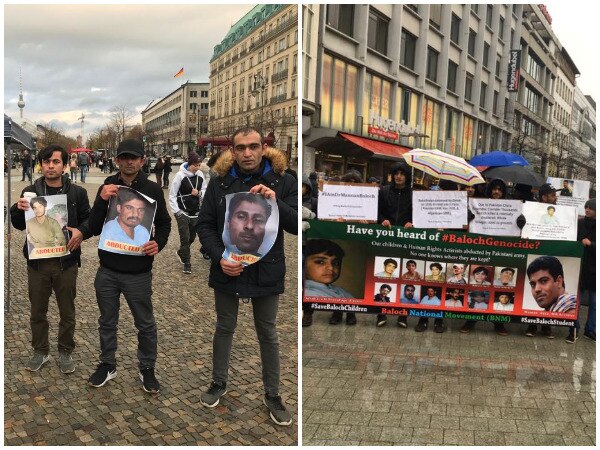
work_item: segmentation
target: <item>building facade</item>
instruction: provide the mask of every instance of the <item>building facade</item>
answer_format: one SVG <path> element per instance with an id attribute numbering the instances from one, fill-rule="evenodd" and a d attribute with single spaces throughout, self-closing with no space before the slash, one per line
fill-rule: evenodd
<path id="1" fill-rule="evenodd" d="M 290 160 L 297 158 L 298 47 L 298 14 L 297 5 L 285 5 L 267 4 L 256 6 L 235 24 L 231 28 L 220 44 L 216 45 L 210 64 L 210 110 L 208 136 L 229 138 L 238 127 L 252 125 L 262 130 L 265 135 L 274 136 L 274 146 L 286 151 Z"/>
<path id="2" fill-rule="evenodd" d="M 580 89 L 576 87 L 574 93 L 574 97 L 572 110 L 571 131 L 571 139 L 572 151 L 566 164 L 568 171 L 565 176 L 571 178 L 590 181 L 592 191 L 590 198 L 596 197 L 596 102 L 589 96 L 584 95 Z"/>
<path id="3" fill-rule="evenodd" d="M 378 5 L 319 5 L 318 57 L 316 77 L 308 81 L 316 86 L 315 100 L 318 117 L 310 129 L 303 128 L 305 159 L 315 163 L 306 169 L 339 175 L 351 168 L 360 170 L 364 177 L 385 175 L 391 162 L 411 148 L 437 148 L 468 160 L 478 154 L 492 150 L 508 150 L 523 154 L 539 172 L 548 173 L 553 130 L 559 128 L 553 117 L 558 73 L 561 68 L 565 81 L 573 80 L 577 70 L 551 29 L 551 18 L 543 5 L 504 4 L 440 5 L 426 4 Z"/>
<path id="4" fill-rule="evenodd" d="M 144 143 L 148 156 L 167 155 L 185 157 L 189 152 L 198 150 L 198 139 L 204 134 L 208 132 L 209 102 L 209 83 L 198 83 L 186 82 L 165 97 L 151 102 L 142 112 L 142 126 L 144 133 Z"/>

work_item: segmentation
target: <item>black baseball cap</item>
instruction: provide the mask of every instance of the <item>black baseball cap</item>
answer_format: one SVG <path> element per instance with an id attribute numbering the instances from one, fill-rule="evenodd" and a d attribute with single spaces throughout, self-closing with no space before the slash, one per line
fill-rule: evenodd
<path id="1" fill-rule="evenodd" d="M 118 146 L 116 157 L 120 156 L 124 154 L 128 154 L 139 157 L 144 157 L 145 153 L 144 152 L 143 145 L 141 141 L 134 139 L 127 139 L 120 142 Z"/>
<path id="2" fill-rule="evenodd" d="M 538 190 L 540 196 L 545 195 L 551 194 L 552 193 L 557 192 L 557 189 L 549 183 L 546 183 L 541 186 L 540 185 L 539 192 Z"/>

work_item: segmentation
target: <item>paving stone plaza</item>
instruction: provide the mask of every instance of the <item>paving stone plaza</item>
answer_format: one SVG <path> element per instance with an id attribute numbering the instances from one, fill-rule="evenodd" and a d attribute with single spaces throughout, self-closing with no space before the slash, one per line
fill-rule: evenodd
<path id="1" fill-rule="evenodd" d="M 162 389 L 156 397 L 142 391 L 137 368 L 137 334 L 127 303 L 122 298 L 118 342 L 118 376 L 99 389 L 88 386 L 87 379 L 97 365 L 99 352 L 98 313 L 93 282 L 98 265 L 97 236 L 84 242 L 81 267 L 78 278 L 76 348 L 74 355 L 77 371 L 66 376 L 58 370 L 56 342 L 58 311 L 52 296 L 49 309 L 51 359 L 40 371 L 32 373 L 24 368 L 31 354 L 26 263 L 22 253 L 24 233 L 14 229 L 11 247 L 11 310 L 5 314 L 4 440 L 4 445 L 296 445 L 298 441 L 297 241 L 296 236 L 286 235 L 286 249 L 288 272 L 285 295 L 281 296 L 278 323 L 281 364 L 281 394 L 293 416 L 292 427 L 280 427 L 273 424 L 264 405 L 259 351 L 250 304 L 241 304 L 229 375 L 228 392 L 214 410 L 200 405 L 200 394 L 211 381 L 212 338 L 215 320 L 213 291 L 207 285 L 209 263 L 201 258 L 197 241 L 193 245 L 193 275 L 185 275 L 175 253 L 180 241 L 174 219 L 168 245 L 155 259 L 153 274 L 153 302 L 159 337 L 159 350 L 156 371 Z M 85 184 L 91 202 L 105 177 L 94 167 Z M 20 172 L 12 171 L 12 204 L 27 184 L 20 181 Z M 5 281 L 7 276 L 7 266 L 5 257 Z"/>
<path id="2" fill-rule="evenodd" d="M 431 322 L 427 331 L 420 333 L 413 331 L 417 319 L 409 319 L 408 329 L 400 329 L 392 316 L 385 327 L 376 328 L 374 315 L 357 314 L 358 322 L 355 326 L 328 324 L 330 312 L 314 312 L 314 325 L 303 329 L 302 438 L 305 445 L 595 445 L 596 401 L 596 343 L 583 338 L 572 344 L 565 343 L 566 328 L 554 327 L 556 338 L 551 340 L 539 335 L 533 338 L 524 336 L 525 327 L 518 325 L 507 325 L 510 335 L 503 338 L 495 334 L 492 325 L 479 323 L 474 331 L 468 334 L 459 333 L 462 321 L 446 321 L 449 329 L 443 334 L 434 333 Z M 587 317 L 587 308 L 583 306 L 582 317 Z"/>

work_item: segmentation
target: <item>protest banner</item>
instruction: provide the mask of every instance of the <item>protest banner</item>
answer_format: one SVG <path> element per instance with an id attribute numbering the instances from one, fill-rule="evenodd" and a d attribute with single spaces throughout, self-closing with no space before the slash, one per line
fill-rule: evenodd
<path id="1" fill-rule="evenodd" d="M 461 229 L 468 225 L 467 210 L 467 191 L 413 191 L 413 223 L 415 227 L 424 228 L 438 228 Z"/>
<path id="2" fill-rule="evenodd" d="M 557 190 L 557 204 L 576 207 L 578 215 L 583 216 L 585 212 L 584 206 L 586 201 L 589 200 L 590 185 L 590 181 L 568 179 L 560 178 L 548 177 L 547 182 L 553 185 Z"/>
<path id="3" fill-rule="evenodd" d="M 99 249 L 114 253 L 134 255 L 143 255 L 142 245 L 150 241 L 150 234 L 157 206 L 156 201 L 145 195 L 127 186 L 119 186 L 116 196 L 110 198 L 106 219 L 99 239 Z"/>
<path id="4" fill-rule="evenodd" d="M 546 240 L 560 240 L 577 241 L 577 211 L 575 207 L 549 204 L 534 202 L 525 202 L 522 207 L 522 212 L 526 220 L 526 224 L 523 228 L 521 234 L 522 238 Z"/>
<path id="5" fill-rule="evenodd" d="M 354 221 L 365 220 L 372 222 L 377 222 L 379 188 L 377 185 L 362 183 L 322 182 L 323 189 L 318 192 L 318 208 L 317 215 L 322 220 L 335 220 L 341 218 Z"/>
<path id="6" fill-rule="evenodd" d="M 479 199 L 471 198 L 469 201 L 469 207 L 475 218 L 469 223 L 469 232 L 474 233 L 498 236 L 521 236 L 521 231 L 516 222 L 522 211 L 522 202 L 517 200 Z"/>
<path id="7" fill-rule="evenodd" d="M 275 199 L 267 199 L 260 194 L 252 194 L 248 192 L 240 192 L 226 195 L 225 225 L 223 230 L 222 237 L 225 248 L 223 258 L 231 262 L 238 262 L 244 266 L 258 262 L 262 257 L 270 251 L 277 237 L 279 226 L 279 210 Z"/>
<path id="8" fill-rule="evenodd" d="M 376 225 L 325 222 L 313 220 L 307 233 L 307 250 L 304 254 L 304 285 L 303 300 L 315 310 L 339 311 L 498 322 L 571 326 L 575 322 L 579 300 L 577 296 L 582 246 L 575 242 L 530 240 L 512 237 L 493 237 L 459 231 L 444 231 L 395 227 L 389 229 Z M 423 262 L 426 269 L 424 278 L 408 280 L 378 278 L 375 263 L 383 258 L 402 262 L 401 267 L 405 267 L 407 261 Z M 559 266 L 562 274 L 551 280 L 552 290 L 540 288 L 539 280 L 546 269 L 540 269 L 549 261 Z M 386 295 L 390 300 L 375 300 L 385 283 L 390 286 Z"/>
<path id="9" fill-rule="evenodd" d="M 69 236 L 66 226 L 68 222 L 68 217 L 67 198 L 66 194 L 42 196 L 35 196 L 35 194 L 29 193 L 30 208 L 25 211 L 26 231 L 26 236 L 29 259 L 39 259 L 52 258 L 64 256 L 70 253 L 66 245 L 69 240 Z"/>

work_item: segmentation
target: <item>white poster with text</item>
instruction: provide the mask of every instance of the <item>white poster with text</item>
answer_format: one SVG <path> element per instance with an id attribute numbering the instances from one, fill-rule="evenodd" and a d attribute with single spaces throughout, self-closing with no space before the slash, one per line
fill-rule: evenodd
<path id="1" fill-rule="evenodd" d="M 320 220 L 328 219 L 331 220 L 343 219 L 351 221 L 363 220 L 377 222 L 378 214 L 378 204 L 379 186 L 371 184 L 365 184 L 334 182 L 324 182 L 322 191 L 320 190 L 318 196 L 318 216 Z"/>
<path id="2" fill-rule="evenodd" d="M 522 210 L 526 220 L 526 224 L 522 231 L 521 238 L 545 240 L 560 240 L 577 241 L 577 208 L 570 206 L 556 205 L 534 202 L 524 202 Z"/>
<path id="3" fill-rule="evenodd" d="M 468 221 L 467 216 L 467 191 L 413 191 L 413 225 L 418 228 L 430 228 L 461 229 L 467 226 Z"/>
<path id="4" fill-rule="evenodd" d="M 522 202 L 518 200 L 478 199 L 471 198 L 469 201 L 469 208 L 475 217 L 469 224 L 469 232 L 474 233 L 498 236 L 520 236 L 521 232 L 516 222 L 522 211 Z"/>
<path id="5" fill-rule="evenodd" d="M 557 204 L 576 207 L 578 215 L 583 216 L 585 212 L 584 206 L 586 201 L 589 200 L 590 185 L 590 181 L 579 180 L 560 178 L 548 177 L 547 182 L 553 185 L 557 190 Z"/>

